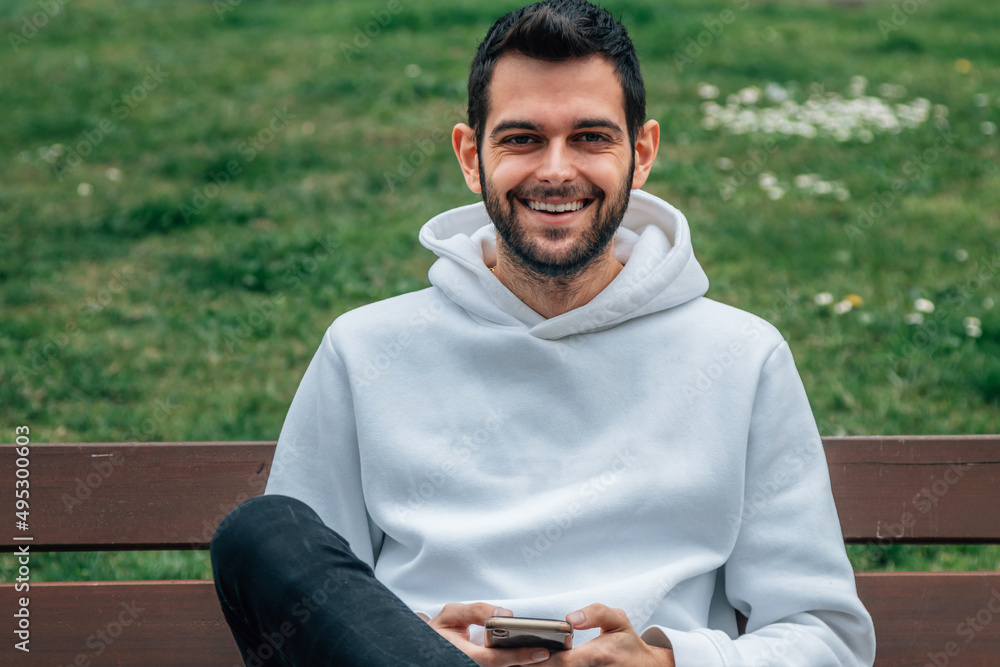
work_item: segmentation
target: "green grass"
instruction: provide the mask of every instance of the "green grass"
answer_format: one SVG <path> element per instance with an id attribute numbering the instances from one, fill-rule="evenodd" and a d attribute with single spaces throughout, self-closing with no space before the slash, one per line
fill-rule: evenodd
<path id="1" fill-rule="evenodd" d="M 368 302 L 423 287 L 432 257 L 415 240 L 419 224 L 442 210 L 477 200 L 466 190 L 446 139 L 464 107 L 468 61 L 492 19 L 519 3 L 410 2 L 375 33 L 371 23 L 387 2 L 244 1 L 220 18 L 210 2 L 74 0 L 15 51 L 9 40 L 39 8 L 34 1 L 5 3 L 0 10 L 0 274 L 0 398 L 5 419 L 0 441 L 12 442 L 16 424 L 30 425 L 35 442 L 275 439 L 303 371 L 329 322 L 340 313 Z M 712 281 L 709 296 L 767 317 L 789 338 L 823 434 L 990 433 L 1000 425 L 1000 314 L 996 259 L 1000 249 L 998 137 L 981 133 L 983 122 L 1000 123 L 1000 46 L 987 30 L 998 18 L 989 2 L 928 3 L 884 38 L 878 24 L 893 14 L 888 1 L 849 7 L 810 2 L 763 3 L 637 0 L 606 4 L 624 18 L 643 60 L 650 115 L 663 125 L 663 146 L 647 189 L 679 206 L 691 221 L 696 252 Z M 844 94 L 855 74 L 868 77 L 870 94 L 882 83 L 906 85 L 905 102 L 921 96 L 946 107 L 955 142 L 925 165 L 875 223 L 853 239 L 845 232 L 942 134 L 933 123 L 865 143 L 783 137 L 763 168 L 785 183 L 806 172 L 844 183 L 852 198 L 809 197 L 794 190 L 772 202 L 752 178 L 725 201 L 718 190 L 730 173 L 716 166 L 723 156 L 739 166 L 764 138 L 702 128 L 698 84 L 711 82 L 727 95 L 747 86 L 794 82 L 801 103 L 811 82 Z M 36 554 L 32 573 L 40 579 L 209 576 L 205 553 L 136 555 Z M 850 547 L 859 569 L 996 569 L 998 549 L 911 548 Z M 726 9 L 734 19 L 679 71 L 676 56 Z M 864 304 L 841 316 L 812 300 L 820 292 L 860 295 Z M 937 304 L 922 326 L 903 321 L 918 296 Z M 982 336 L 966 336 L 965 317 L 980 318 Z M 276 113 L 285 117 L 276 132 L 266 132 Z M 72 148 L 89 153 L 73 168 Z M 178 406 L 166 418 L 156 401 Z M 990 106 L 975 106 L 975 95 L 986 93 Z M 367 25 L 371 42 L 353 42 Z"/>

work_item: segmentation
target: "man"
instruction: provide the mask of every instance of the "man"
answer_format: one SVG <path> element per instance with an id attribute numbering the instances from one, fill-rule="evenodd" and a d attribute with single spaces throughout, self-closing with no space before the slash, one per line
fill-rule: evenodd
<path id="1" fill-rule="evenodd" d="M 266 494 L 237 508 L 212 540 L 219 597 L 247 665 L 603 665 L 705 667 L 773 665 L 816 667 L 872 665 L 875 643 L 870 618 L 859 601 L 842 540 L 820 439 L 787 345 L 775 329 L 755 317 L 704 298 L 708 280 L 693 256 L 686 219 L 673 207 L 641 190 L 658 152 L 659 126 L 645 117 L 644 89 L 633 47 L 620 23 L 584 0 L 551 0 L 504 15 L 490 30 L 475 56 L 469 82 L 469 123 L 456 126 L 452 142 L 467 183 L 485 202 L 442 213 L 423 227 L 420 241 L 440 257 L 430 271 L 432 287 L 348 312 L 331 325 L 295 396 L 279 440 Z M 481 627 L 489 615 L 565 618 L 576 628 L 575 649 L 550 653 L 542 648 L 486 649 Z M 738 636 L 736 611 L 748 618 L 745 635 Z"/>

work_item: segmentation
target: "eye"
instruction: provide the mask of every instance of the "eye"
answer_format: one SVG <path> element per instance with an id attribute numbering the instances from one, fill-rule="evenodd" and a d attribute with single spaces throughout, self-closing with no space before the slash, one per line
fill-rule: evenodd
<path id="1" fill-rule="evenodd" d="M 579 135 L 579 139 L 586 143 L 593 143 L 604 142 L 608 140 L 606 136 L 602 134 L 594 132 L 590 132 Z"/>
<path id="2" fill-rule="evenodd" d="M 534 142 L 534 138 L 528 135 L 512 135 L 512 136 L 505 138 L 502 143 L 520 146 L 524 146 Z"/>

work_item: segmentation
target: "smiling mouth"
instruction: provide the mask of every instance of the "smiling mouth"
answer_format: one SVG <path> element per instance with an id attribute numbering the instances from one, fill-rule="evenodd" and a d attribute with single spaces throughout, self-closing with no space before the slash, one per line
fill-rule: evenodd
<path id="1" fill-rule="evenodd" d="M 522 203 L 532 210 L 549 213 L 563 213 L 579 211 L 588 205 L 594 200 L 584 199 L 556 204 L 549 203 L 528 199 L 523 199 Z"/>

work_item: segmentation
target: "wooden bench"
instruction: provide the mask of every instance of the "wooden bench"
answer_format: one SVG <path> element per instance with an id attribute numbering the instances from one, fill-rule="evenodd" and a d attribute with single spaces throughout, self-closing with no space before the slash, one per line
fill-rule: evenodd
<path id="1" fill-rule="evenodd" d="M 30 530 L 19 534 L 14 528 L 16 457 L 13 444 L 1 446 L 0 503 L 10 522 L 3 546 L 9 553 L 28 543 L 33 563 L 41 560 L 43 551 L 205 549 L 214 530 L 231 507 L 263 491 L 274 449 L 274 442 L 34 444 L 30 448 Z M 0 663 L 12 665 L 125 665 L 147 667 L 242 666 L 242 662 L 220 612 L 211 581 L 124 581 L 31 583 L 30 592 L 16 592 L 16 582 L 0 583 L 0 611 L 4 619 Z M 845 538 L 848 543 L 941 544 L 1000 544 L 1000 436 L 923 436 L 919 437 L 832 437 L 824 439 Z M 1000 666 L 1000 572 L 858 573 L 857 581 L 861 597 L 874 617 L 879 646 L 876 664 L 882 667 Z M 29 597 L 30 654 L 15 650 L 19 597 Z M 13 541 L 11 533 L 32 541 Z"/>

